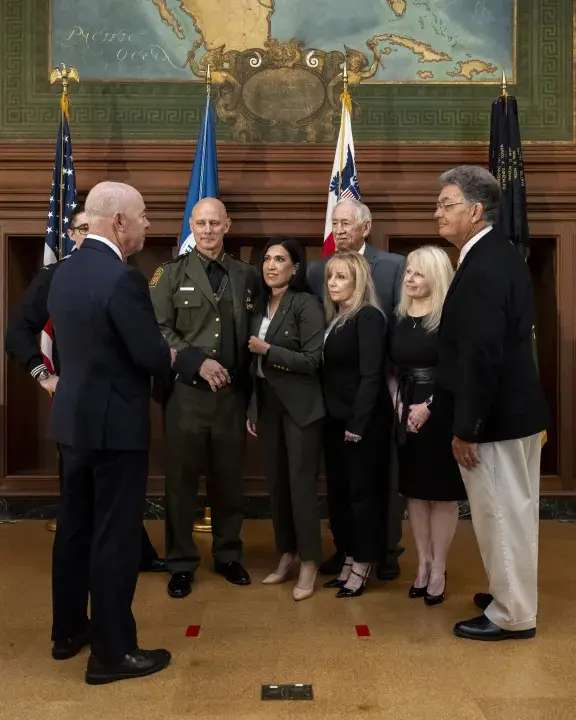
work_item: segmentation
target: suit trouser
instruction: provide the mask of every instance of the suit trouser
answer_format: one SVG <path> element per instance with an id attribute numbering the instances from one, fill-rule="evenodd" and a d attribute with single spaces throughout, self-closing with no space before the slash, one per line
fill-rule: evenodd
<path id="1" fill-rule="evenodd" d="M 539 434 L 526 438 L 478 445 L 480 465 L 472 471 L 461 470 L 470 504 L 473 525 L 494 600 L 484 614 L 494 623 L 503 629 L 520 631 L 535 628 L 537 611 L 537 583 L 541 438 Z"/>
<path id="2" fill-rule="evenodd" d="M 243 517 L 243 483 L 246 434 L 246 398 L 240 388 L 232 384 L 216 392 L 200 389 L 177 382 L 166 407 L 166 547 L 168 568 L 171 573 L 187 571 L 194 573 L 201 560 L 193 536 L 193 526 L 196 515 L 199 475 L 207 473 L 207 498 L 212 514 L 213 555 L 216 562 L 223 563 L 242 560 L 242 544 L 240 534 Z"/>
<path id="3" fill-rule="evenodd" d="M 263 380 L 259 394 L 258 432 L 262 445 L 265 469 L 269 487 L 271 508 L 277 549 L 279 553 L 298 553 L 302 561 L 322 561 L 321 533 L 318 506 L 317 476 L 320 454 L 322 420 L 316 421 L 302 428 L 296 424 L 268 384 Z"/>
<path id="4" fill-rule="evenodd" d="M 384 417 L 377 415 L 370 419 L 362 440 L 357 443 L 344 440 L 347 421 L 327 417 L 324 426 L 324 444 L 327 492 L 331 527 L 337 551 L 343 555 L 351 556 L 358 562 L 371 562 L 377 560 L 379 549 L 380 525 L 383 519 L 382 507 L 383 503 L 382 495 L 387 493 L 388 455 L 389 445 L 381 440 L 389 433 L 389 424 Z"/>
<path id="5" fill-rule="evenodd" d="M 387 488 L 388 492 L 382 494 L 382 518 L 380 534 L 379 562 L 385 564 L 388 559 L 396 557 L 398 553 L 398 547 L 402 539 L 403 521 L 406 503 L 404 498 L 400 495 L 399 490 L 398 461 L 396 441 L 393 430 L 390 434 L 390 445 L 389 468 Z"/>
<path id="6" fill-rule="evenodd" d="M 151 541 L 145 526 L 142 526 L 142 535 L 141 558 L 141 567 L 147 568 L 155 561 L 159 558 L 158 554 Z M 58 456 L 58 464 L 60 483 L 62 483 L 62 455 L 59 449 Z"/>
<path id="7" fill-rule="evenodd" d="M 137 647 L 136 626 L 131 607 L 137 581 L 142 547 L 142 521 L 148 472 L 148 452 L 78 450 L 61 444 L 62 470 L 61 500 L 53 552 L 53 640 L 62 640 L 80 635 L 88 626 L 87 608 L 89 593 L 91 602 L 90 627 L 92 652 L 103 662 L 115 663 Z"/>

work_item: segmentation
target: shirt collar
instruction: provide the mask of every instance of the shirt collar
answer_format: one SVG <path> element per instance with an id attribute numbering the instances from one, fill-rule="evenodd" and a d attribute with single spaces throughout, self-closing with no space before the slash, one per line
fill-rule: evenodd
<path id="1" fill-rule="evenodd" d="M 457 265 L 461 265 L 465 257 L 475 244 L 484 236 L 493 229 L 493 225 L 489 225 L 482 230 L 474 236 L 462 247 Z"/>
<path id="2" fill-rule="evenodd" d="M 221 265 L 225 270 L 226 268 L 224 263 L 226 255 L 224 249 L 218 257 L 214 259 L 208 257 L 202 253 L 196 248 L 194 250 L 198 256 L 204 266 L 207 267 L 210 263 L 214 261 Z"/>
<path id="3" fill-rule="evenodd" d="M 366 243 L 364 242 L 362 246 L 358 252 L 362 255 L 364 256 L 366 248 Z"/>
<path id="4" fill-rule="evenodd" d="M 122 254 L 119 248 L 113 243 L 108 239 L 102 236 L 90 233 L 87 238 L 93 239 L 101 242 L 113 250 L 120 259 L 124 261 Z"/>

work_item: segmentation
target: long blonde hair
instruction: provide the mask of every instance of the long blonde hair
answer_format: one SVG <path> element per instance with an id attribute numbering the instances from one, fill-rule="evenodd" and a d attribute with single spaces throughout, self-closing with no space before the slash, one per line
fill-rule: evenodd
<path id="1" fill-rule="evenodd" d="M 435 332 L 439 327 L 444 301 L 454 275 L 454 271 L 450 260 L 447 254 L 442 248 L 435 246 L 423 246 L 409 253 L 406 263 L 406 267 L 411 266 L 416 268 L 425 277 L 430 289 L 431 307 L 422 324 L 428 332 Z M 412 299 L 407 295 L 403 282 L 400 302 L 396 310 L 397 318 L 403 318 L 407 316 L 412 304 Z"/>
<path id="2" fill-rule="evenodd" d="M 361 254 L 356 252 L 337 252 L 329 259 L 325 266 L 324 289 L 324 305 L 328 327 L 336 329 L 342 326 L 349 320 L 356 315 L 361 308 L 367 306 L 373 306 L 382 312 L 377 296 L 372 278 L 369 264 Z M 331 298 L 328 289 L 328 281 L 333 265 L 339 262 L 343 264 L 347 273 L 353 281 L 354 288 L 349 307 L 341 312 Z"/>

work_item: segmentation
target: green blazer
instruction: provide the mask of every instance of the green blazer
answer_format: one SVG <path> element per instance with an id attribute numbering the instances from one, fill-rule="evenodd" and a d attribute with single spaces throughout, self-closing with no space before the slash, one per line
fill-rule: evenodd
<path id="1" fill-rule="evenodd" d="M 274 391 L 295 423 L 302 427 L 322 418 L 325 413 L 319 372 L 322 356 L 325 329 L 324 312 L 317 298 L 307 293 L 288 290 L 284 296 L 272 320 L 264 340 L 272 346 L 266 356 L 255 355 L 252 364 L 252 375 L 257 378 L 258 357 L 262 357 L 262 369 L 266 380 Z M 256 392 L 251 403 L 249 416 L 253 421 L 257 421 L 258 407 L 261 401 L 260 393 Z M 251 335 L 258 336 L 263 317 L 257 310 L 253 315 L 251 326 Z"/>

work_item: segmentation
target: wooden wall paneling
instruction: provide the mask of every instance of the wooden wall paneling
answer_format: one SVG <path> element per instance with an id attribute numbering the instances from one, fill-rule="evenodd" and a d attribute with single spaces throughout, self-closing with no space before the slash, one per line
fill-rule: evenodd
<path id="1" fill-rule="evenodd" d="M 536 240 L 531 265 L 538 303 L 540 360 L 554 421 L 542 460 L 548 474 L 543 480 L 542 492 L 576 493 L 574 434 L 576 427 L 576 369 L 574 288 L 576 272 L 574 217 L 576 190 L 576 146 L 563 147 L 526 146 L 525 156 L 531 229 Z M 273 234 L 295 234 L 307 245 L 309 257 L 320 257 L 325 218 L 327 181 L 333 158 L 332 146 L 241 146 L 225 144 L 219 147 L 220 192 L 234 221 L 227 246 L 243 259 L 257 264 L 263 240 Z M 374 215 L 373 243 L 380 247 L 404 253 L 421 242 L 439 243 L 433 216 L 438 176 L 449 167 L 465 163 L 486 164 L 486 146 L 428 145 L 359 145 L 356 152 L 363 199 L 368 203 Z M 123 143 L 74 143 L 78 190 L 82 198 L 91 186 L 104 178 L 130 182 L 143 192 L 153 226 L 144 252 L 132 260 L 148 277 L 159 263 L 169 259 L 180 227 L 194 151 L 193 144 Z M 0 347 L 3 353 L 5 314 L 39 260 L 53 163 L 53 143 L 0 143 L 0 275 L 4 284 Z M 2 429 L 0 494 L 52 494 L 58 491 L 50 444 L 42 449 L 41 431 L 47 409 L 44 396 L 19 369 L 0 362 L 0 405 L 16 425 Z M 153 442 L 150 491 L 162 493 L 162 419 L 158 408 L 152 408 Z M 248 493 L 264 492 L 258 447 L 251 443 L 247 463 Z M 21 433 L 32 428 L 36 436 L 26 436 L 29 453 L 6 450 L 6 439 L 22 444 Z"/>

